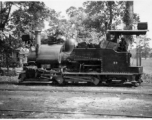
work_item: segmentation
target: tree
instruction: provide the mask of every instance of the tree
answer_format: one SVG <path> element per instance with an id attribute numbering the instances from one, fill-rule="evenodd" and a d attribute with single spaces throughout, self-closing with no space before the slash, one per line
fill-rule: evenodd
<path id="1" fill-rule="evenodd" d="M 126 1 L 126 6 L 124 15 L 123 19 L 123 23 L 124 22 L 126 26 L 125 25 L 125 29 L 130 30 L 132 29 L 133 25 L 133 1 Z"/>
<path id="2" fill-rule="evenodd" d="M 3 27 L 2 36 L 0 39 L 1 43 L 3 43 L 4 44 L 0 44 L 1 52 L 2 50 L 1 54 L 5 54 L 7 57 L 5 58 L 9 58 L 10 56 L 11 51 L 12 51 L 21 45 L 22 42 L 20 38 L 21 38 L 22 35 L 26 33 L 31 34 L 35 32 L 33 31 L 37 28 L 38 29 L 42 29 L 44 26 L 44 20 L 46 20 L 50 15 L 51 17 L 51 12 L 52 10 L 47 8 L 43 2 L 4 2 L 2 3 L 1 1 L 0 7 L 2 8 L 0 12 L 1 21 L 0 22 L 3 23 Z M 16 6 L 14 7 L 16 8 L 11 15 L 10 12 L 12 6 Z M 10 60 L 6 60 L 7 63 Z"/>
<path id="3" fill-rule="evenodd" d="M 116 29 L 116 26 L 120 24 L 121 22 L 122 16 L 124 12 L 125 6 L 125 2 L 119 1 L 114 1 L 116 2 L 112 1 L 92 1 L 88 2 L 84 2 L 84 6 L 86 7 L 86 11 L 93 20 L 95 22 L 97 22 L 97 25 L 100 31 L 105 32 L 105 26 L 106 28 L 105 23 L 107 22 L 108 24 L 107 25 L 108 29 Z"/>
<path id="4" fill-rule="evenodd" d="M 18 46 L 18 47 L 20 46 L 22 42 L 21 40 L 21 36 L 25 34 L 29 34 L 31 37 L 32 40 L 36 29 L 42 29 L 44 26 L 44 22 L 46 19 L 47 21 L 50 16 L 53 16 L 52 13 L 54 10 L 47 8 L 43 2 L 32 2 L 28 1 L 26 2 L 22 1 L 24 2 L 4 2 L 4 4 L 11 4 L 11 6 L 15 6 L 15 11 L 12 12 L 12 14 L 9 14 L 9 18 L 7 18 L 4 31 L 6 31 L 2 33 L 8 32 L 9 30 L 9 34 L 15 38 L 17 42 L 15 43 L 19 43 Z M 2 16 L 4 16 L 3 14 Z"/>
<path id="5" fill-rule="evenodd" d="M 71 18 L 77 15 L 78 13 L 77 8 L 72 6 L 66 10 L 66 12 L 70 17 Z"/>
<path id="6" fill-rule="evenodd" d="M 44 27 L 44 20 L 48 18 L 49 15 L 50 17 L 51 10 L 48 9 L 43 2 L 15 2 L 17 3 L 14 3 L 18 5 L 18 9 L 14 11 L 12 15 L 11 16 L 11 22 L 14 26 L 17 29 L 14 29 L 14 34 L 19 36 L 17 37 L 20 38 L 22 34 L 23 34 L 28 30 L 29 33 L 35 33 L 33 32 L 37 29 L 41 29 L 40 30 Z"/>
<path id="7" fill-rule="evenodd" d="M 139 21 L 140 23 L 140 17 L 135 13 L 133 13 L 133 1 L 126 1 L 125 6 L 125 11 L 124 12 L 123 19 L 122 19 L 125 25 L 124 29 L 128 30 L 132 30 L 135 24 L 136 25 Z M 126 40 L 127 38 L 128 43 L 132 44 L 133 40 L 134 40 L 132 36 L 125 36 Z"/>
<path id="8" fill-rule="evenodd" d="M 84 8 L 79 8 L 71 7 L 66 11 L 70 18 L 70 21 L 75 24 L 78 37 L 82 38 L 86 38 L 83 40 L 87 42 L 91 40 L 93 41 L 91 42 L 99 42 L 100 37 L 106 34 L 106 28 L 105 23 L 109 23 L 107 25 L 108 29 L 116 29 L 116 26 L 120 24 L 123 16 L 125 6 L 125 2 L 103 1 L 88 1 L 83 3 Z"/>
<path id="9" fill-rule="evenodd" d="M 0 30 L 4 31 L 2 30 L 4 29 L 6 24 L 7 24 L 10 13 L 12 6 L 13 2 L 0 2 L 0 21 L 1 19 L 0 24 Z"/>

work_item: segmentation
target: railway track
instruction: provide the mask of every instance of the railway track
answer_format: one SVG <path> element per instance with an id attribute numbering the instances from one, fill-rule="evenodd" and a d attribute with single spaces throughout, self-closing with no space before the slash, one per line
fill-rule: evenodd
<path id="1" fill-rule="evenodd" d="M 138 115 L 133 115 L 119 114 L 115 114 L 105 113 L 101 113 L 97 112 L 99 113 L 85 112 L 77 112 L 73 111 L 75 112 L 70 111 L 72 112 L 58 111 L 54 110 L 44 111 L 46 112 L 39 110 L 26 110 L 12 109 L 2 109 L 4 110 L 0 110 L 2 114 L 2 112 L 10 112 L 25 113 L 50 113 L 48 114 L 53 113 L 51 114 L 55 113 L 54 114 L 56 113 L 61 114 L 82 114 L 87 116 L 88 115 L 94 116 L 107 117 L 107 118 L 110 117 L 115 117 L 130 118 L 152 118 L 152 116 Z"/>

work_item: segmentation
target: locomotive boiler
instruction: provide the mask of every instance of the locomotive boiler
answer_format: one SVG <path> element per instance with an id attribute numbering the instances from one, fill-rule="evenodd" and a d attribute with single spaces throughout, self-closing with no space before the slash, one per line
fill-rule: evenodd
<path id="1" fill-rule="evenodd" d="M 141 76 L 143 72 L 143 66 L 131 66 L 130 62 L 131 54 L 126 50 L 122 49 L 118 42 L 121 35 L 145 35 L 147 31 L 147 24 L 142 24 L 138 23 L 138 30 L 108 30 L 106 40 L 102 40 L 99 45 L 94 45 L 77 43 L 75 39 L 68 39 L 63 43 L 57 44 L 55 43 L 50 45 L 48 44 L 45 45 L 41 44 L 41 38 L 40 31 L 36 31 L 36 48 L 33 52 L 31 49 L 28 58 L 28 64 L 24 66 L 22 73 L 20 73 L 19 78 L 20 82 L 36 80 L 37 81 L 50 81 L 56 83 L 60 85 L 64 85 L 66 83 L 76 83 L 83 82 L 92 83 L 95 85 L 99 85 L 104 82 L 104 83 L 109 84 L 114 80 L 118 80 L 122 83 L 129 82 L 135 86 L 138 86 L 142 81 Z M 112 40 L 108 37 L 113 34 L 114 38 Z"/>

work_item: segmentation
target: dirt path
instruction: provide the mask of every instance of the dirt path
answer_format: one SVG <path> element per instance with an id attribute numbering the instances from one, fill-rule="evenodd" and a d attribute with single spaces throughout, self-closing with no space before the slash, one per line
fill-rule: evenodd
<path id="1" fill-rule="evenodd" d="M 81 86 L 73 87 L 75 86 L 59 87 L 55 86 L 25 85 L 20 86 L 11 84 L 0 84 L 0 118 L 111 118 L 134 117 L 152 117 L 152 95 L 149 93 L 152 93 L 152 86 L 142 86 L 137 88 L 117 87 L 98 87 L 84 86 L 86 87 Z M 135 94 L 124 94 L 125 91 L 129 93 L 133 92 Z M 111 91 L 117 91 L 116 93 Z"/>

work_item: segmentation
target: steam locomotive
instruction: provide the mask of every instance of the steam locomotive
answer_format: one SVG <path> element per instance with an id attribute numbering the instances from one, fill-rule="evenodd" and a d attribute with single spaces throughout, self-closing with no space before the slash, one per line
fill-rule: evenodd
<path id="1" fill-rule="evenodd" d="M 62 85 L 66 83 L 76 83 L 83 82 L 92 83 L 95 85 L 99 85 L 104 82 L 104 83 L 109 84 L 114 80 L 118 80 L 122 83 L 129 82 L 133 85 L 136 86 L 140 85 L 142 81 L 141 76 L 143 72 L 143 66 L 131 66 L 130 62 L 131 54 L 127 51 L 120 51 L 119 40 L 120 36 L 125 35 L 145 35 L 147 31 L 147 23 L 138 23 L 138 30 L 107 30 L 107 35 L 106 40 L 102 40 L 99 45 L 93 45 L 78 43 L 73 39 L 66 40 L 63 44 L 54 43 L 50 45 L 45 43 L 45 45 L 41 44 L 41 38 L 40 31 L 36 31 L 36 50 L 30 50 L 28 57 L 28 63 L 24 66 L 23 70 L 19 75 L 19 82 L 30 81 L 36 80 L 37 81 L 50 81 L 57 84 Z M 114 39 L 112 40 L 107 36 L 114 35 Z"/>

